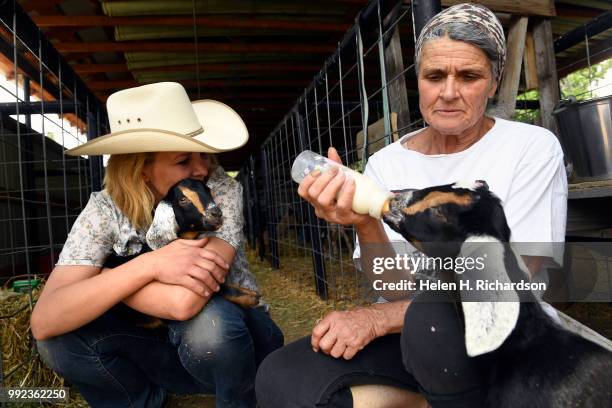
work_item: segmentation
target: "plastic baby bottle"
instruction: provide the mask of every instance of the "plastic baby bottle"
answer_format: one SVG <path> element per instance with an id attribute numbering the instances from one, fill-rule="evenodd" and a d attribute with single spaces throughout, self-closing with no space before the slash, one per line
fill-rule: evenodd
<path id="1" fill-rule="evenodd" d="M 300 183 L 308 174 L 316 169 L 323 173 L 327 172 L 333 167 L 339 167 L 344 173 L 355 181 L 355 192 L 352 204 L 353 211 L 360 214 L 368 214 L 375 218 L 381 218 L 383 209 L 393 195 L 391 193 L 383 190 L 371 179 L 366 176 L 347 167 L 339 164 L 327 158 L 309 150 L 306 150 L 299 154 L 294 161 L 291 172 L 292 177 L 295 182 Z"/>

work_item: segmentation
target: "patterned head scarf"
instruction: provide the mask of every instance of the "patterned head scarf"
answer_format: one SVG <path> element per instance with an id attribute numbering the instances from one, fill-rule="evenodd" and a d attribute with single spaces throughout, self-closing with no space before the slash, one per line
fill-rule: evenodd
<path id="1" fill-rule="evenodd" d="M 415 49 L 417 58 L 422 51 L 423 43 L 424 39 L 433 31 L 449 23 L 462 23 L 480 30 L 488 35 L 495 47 L 498 57 L 496 62 L 498 70 L 496 80 L 499 82 L 501 78 L 506 59 L 506 44 L 502 25 L 495 15 L 487 8 L 478 4 L 463 3 L 448 8 L 439 13 L 430 20 L 423 28 L 417 40 Z"/>

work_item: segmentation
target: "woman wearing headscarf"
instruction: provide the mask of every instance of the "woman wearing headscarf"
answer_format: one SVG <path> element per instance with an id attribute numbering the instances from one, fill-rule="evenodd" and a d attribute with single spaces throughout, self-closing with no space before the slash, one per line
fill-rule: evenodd
<path id="1" fill-rule="evenodd" d="M 420 111 L 428 127 L 406 135 L 370 157 L 364 173 L 388 191 L 418 189 L 465 180 L 486 180 L 491 191 L 501 198 L 514 241 L 546 243 L 542 245 L 530 245 L 531 252 L 521 253 L 532 275 L 545 263 L 559 258 L 552 243 L 564 241 L 567 191 L 562 151 L 556 137 L 545 129 L 485 115 L 487 102 L 495 93 L 503 72 L 506 50 L 502 25 L 491 11 L 481 5 L 461 4 L 449 8 L 435 16 L 423 29 L 418 38 L 415 57 L 418 80 Z M 461 316 L 452 303 L 425 291 L 434 298 L 387 302 L 347 311 L 330 313 L 314 326 L 311 336 L 273 352 L 258 370 L 256 389 L 262 407 L 417 407 L 421 406 L 474 408 L 482 405 L 486 394 L 487 357 L 472 358 L 467 355 Z M 325 173 L 313 172 L 299 185 L 298 193 L 315 207 L 316 215 L 330 222 L 355 225 L 360 245 L 404 241 L 402 237 L 379 221 L 351 210 L 354 182 L 336 170 Z M 329 157 L 340 163 L 336 150 L 330 148 Z"/>
<path id="2" fill-rule="evenodd" d="M 78 390 L 92 407 L 162 407 L 169 392 L 182 394 L 215 393 L 217 407 L 255 408 L 254 380 L 257 367 L 266 355 L 283 344 L 282 333 L 262 308 L 243 308 L 219 295 L 220 287 L 228 278 L 246 288 L 258 290 L 246 260 L 243 244 L 242 187 L 213 162 L 211 154 L 237 149 L 248 141 L 248 133 L 239 115 L 225 104 L 210 100 L 190 102 L 184 88 L 179 83 L 157 83 L 119 91 L 109 97 L 106 104 L 112 133 L 94 139 L 67 152 L 72 155 L 110 154 L 104 178 L 104 190 L 93 193 L 72 227 L 55 266 L 38 300 L 31 318 L 31 328 L 43 361 Z M 159 241 L 153 224 L 162 200 L 173 186 L 184 179 L 193 179 L 206 183 L 223 214 L 223 225 L 208 237 L 194 240 L 178 239 L 156 250 L 145 251 Z M 141 327 L 116 309 L 116 305 L 126 305 L 147 315 L 167 320 L 167 325 L 153 329 Z M 117 266 L 108 262 L 111 257 L 126 260 Z"/>

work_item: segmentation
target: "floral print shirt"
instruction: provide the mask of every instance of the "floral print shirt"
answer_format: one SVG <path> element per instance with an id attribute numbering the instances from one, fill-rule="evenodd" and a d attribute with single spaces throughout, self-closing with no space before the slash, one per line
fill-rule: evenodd
<path id="1" fill-rule="evenodd" d="M 155 235 L 156 231 L 137 230 L 116 205 L 107 192 L 104 190 L 99 192 L 93 192 L 87 204 L 76 220 L 61 251 L 57 265 L 86 265 L 102 267 L 109 255 L 113 252 L 120 256 L 128 256 L 140 253 L 148 236 Z M 223 213 L 223 225 L 216 231 L 205 234 L 224 240 L 237 250 L 226 281 L 258 292 L 255 277 L 251 274 L 245 254 L 243 228 L 243 207 L 242 186 L 235 180 L 228 176 L 221 167 L 217 166 L 210 174 L 206 183 L 211 190 L 213 197 Z"/>

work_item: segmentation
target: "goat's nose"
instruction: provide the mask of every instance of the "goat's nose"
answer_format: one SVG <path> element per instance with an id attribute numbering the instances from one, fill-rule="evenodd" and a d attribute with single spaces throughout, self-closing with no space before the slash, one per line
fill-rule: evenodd
<path id="1" fill-rule="evenodd" d="M 222 216 L 222 214 L 221 209 L 217 206 L 213 206 L 213 207 L 209 209 L 209 214 L 213 217 L 217 218 Z"/>

